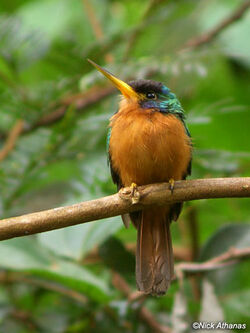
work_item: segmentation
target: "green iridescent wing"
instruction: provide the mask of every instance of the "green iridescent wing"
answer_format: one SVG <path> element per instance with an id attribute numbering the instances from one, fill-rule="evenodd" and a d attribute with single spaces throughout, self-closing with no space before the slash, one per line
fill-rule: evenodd
<path id="1" fill-rule="evenodd" d="M 112 158 L 111 153 L 109 147 L 110 147 L 111 129 L 110 127 L 108 130 L 107 137 L 106 146 L 108 157 L 108 164 L 110 168 L 111 176 L 114 183 L 115 184 L 117 185 L 117 190 L 119 191 L 123 186 L 118 172 L 114 170 L 113 166 L 112 165 Z M 130 217 L 130 214 L 123 214 L 122 217 L 123 222 L 126 228 L 128 228 L 132 217 Z"/>
<path id="2" fill-rule="evenodd" d="M 109 148 L 110 144 L 111 132 L 111 128 L 108 129 L 106 144 L 106 149 L 108 156 L 108 164 L 110 168 L 111 176 L 113 181 L 117 186 L 118 191 L 122 186 L 121 180 L 119 175 L 118 172 L 115 171 L 112 165 L 112 158 L 111 153 Z"/>

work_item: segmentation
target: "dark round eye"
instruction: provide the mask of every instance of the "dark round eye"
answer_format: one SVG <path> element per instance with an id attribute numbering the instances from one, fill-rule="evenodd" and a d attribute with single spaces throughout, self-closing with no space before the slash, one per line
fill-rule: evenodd
<path id="1" fill-rule="evenodd" d="M 147 92 L 146 94 L 146 98 L 149 99 L 156 99 L 156 94 L 153 92 Z"/>

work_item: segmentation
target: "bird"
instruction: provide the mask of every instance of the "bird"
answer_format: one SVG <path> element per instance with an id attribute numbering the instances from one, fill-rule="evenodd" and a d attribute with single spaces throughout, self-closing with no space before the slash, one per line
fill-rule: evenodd
<path id="1" fill-rule="evenodd" d="M 99 65 L 88 59 L 90 63 L 119 89 L 122 95 L 117 112 L 110 118 L 107 139 L 108 158 L 113 182 L 117 185 L 118 191 L 125 187 L 131 187 L 135 195 L 138 186 L 162 182 L 169 182 L 169 188 L 173 193 L 175 180 L 183 180 L 191 174 L 192 152 L 192 142 L 190 133 L 186 124 L 184 111 L 177 97 L 166 85 L 157 81 L 142 79 L 132 80 L 127 83 L 121 80 Z M 177 221 L 182 208 L 182 203 L 175 203 L 162 206 L 155 206 L 127 214 L 121 215 L 126 228 L 131 220 L 137 231 L 136 260 L 136 283 L 139 291 L 156 296 L 164 295 L 169 287 L 174 275 L 174 265 L 170 225 L 172 220 Z"/>

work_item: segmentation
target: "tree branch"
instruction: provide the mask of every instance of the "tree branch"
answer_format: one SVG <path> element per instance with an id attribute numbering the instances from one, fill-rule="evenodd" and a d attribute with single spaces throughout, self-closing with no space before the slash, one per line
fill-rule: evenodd
<path id="1" fill-rule="evenodd" d="M 177 273 L 177 277 L 180 273 L 180 272 L 184 272 L 194 274 L 210 271 L 228 266 L 228 265 L 232 265 L 238 262 L 242 259 L 250 257 L 250 247 L 246 247 L 248 248 L 239 249 L 235 248 L 230 248 L 229 250 L 218 256 L 201 263 L 180 263 L 176 265 L 175 269 Z"/>
<path id="2" fill-rule="evenodd" d="M 13 127 L 10 131 L 7 138 L 5 143 L 3 147 L 0 151 L 0 162 L 5 159 L 15 146 L 17 140 L 19 136 L 23 130 L 24 126 L 24 121 L 19 119 L 20 120 L 17 120 Z"/>
<path id="3" fill-rule="evenodd" d="M 62 98 L 58 101 L 49 106 L 50 113 L 47 114 L 42 117 L 35 123 L 30 125 L 24 124 L 23 128 L 19 135 L 21 135 L 32 132 L 38 128 L 46 126 L 50 126 L 61 120 L 67 112 L 69 106 L 73 105 L 78 113 L 83 113 L 88 107 L 97 103 L 116 92 L 116 88 L 113 86 L 108 86 L 102 87 L 94 86 L 87 91 Z M 148 78 L 155 74 L 158 70 L 151 66 L 149 66 L 145 73 L 145 77 Z M 8 134 L 4 133 L 0 133 L 0 139 L 6 138 Z"/>
<path id="4" fill-rule="evenodd" d="M 83 112 L 88 107 L 93 104 L 97 103 L 106 97 L 109 96 L 116 91 L 115 87 L 111 86 L 107 87 L 93 87 L 86 92 L 81 93 L 66 97 L 57 102 L 52 105 L 53 111 L 45 115 L 35 123 L 30 126 L 27 124 L 25 124 L 19 134 L 19 135 L 28 133 L 33 131 L 40 127 L 46 126 L 50 126 L 59 121 L 63 118 L 67 111 L 70 105 L 76 106 L 75 107 L 78 112 Z M 4 138 L 9 134 L 0 133 L 0 138 Z"/>
<path id="5" fill-rule="evenodd" d="M 86 16 L 89 21 L 92 28 L 94 34 L 97 40 L 102 40 L 104 37 L 104 35 L 102 27 L 100 23 L 96 14 L 96 11 L 93 6 L 90 0 L 82 0 L 84 7 L 87 13 L 86 12 L 87 15 Z M 111 53 L 108 53 L 104 55 L 105 59 L 107 62 L 111 62 L 113 61 L 113 57 Z"/>
<path id="6" fill-rule="evenodd" d="M 234 197 L 250 197 L 250 177 L 244 177 L 240 178 L 220 178 L 202 179 L 183 181 L 176 181 L 174 192 L 172 195 L 168 183 L 161 183 L 143 186 L 138 187 L 140 197 L 138 203 L 132 204 L 130 188 L 124 188 L 118 193 L 113 195 L 90 201 L 84 202 L 70 206 L 57 208 L 16 217 L 4 219 L 0 221 L 0 240 L 2 240 L 48 231 L 97 220 L 139 210 L 151 205 L 163 205 L 176 202 L 188 201 L 201 199 Z"/>
<path id="7" fill-rule="evenodd" d="M 25 129 L 25 133 L 29 132 L 39 127 L 44 126 L 48 126 L 52 125 L 61 119 L 62 119 L 70 105 L 74 105 L 77 111 L 82 111 L 89 106 L 96 103 L 115 92 L 115 88 L 112 86 L 104 87 L 100 88 L 94 87 L 88 91 L 74 96 L 70 98 L 68 97 L 61 101 L 61 105 L 55 110 L 49 114 L 43 117 L 36 123 L 32 127 Z"/>
<path id="8" fill-rule="evenodd" d="M 226 28 L 230 25 L 238 20 L 243 16 L 250 6 L 250 1 L 248 0 L 244 2 L 238 7 L 236 9 L 231 15 L 227 17 L 211 30 L 197 37 L 190 39 L 186 44 L 184 48 L 184 49 L 189 48 L 195 48 L 207 43 L 211 42 L 214 38 Z"/>

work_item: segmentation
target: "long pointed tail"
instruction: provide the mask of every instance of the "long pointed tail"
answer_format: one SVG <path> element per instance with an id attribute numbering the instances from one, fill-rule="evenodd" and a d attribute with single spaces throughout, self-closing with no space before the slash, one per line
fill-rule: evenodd
<path id="1" fill-rule="evenodd" d="M 140 220 L 137 225 L 137 240 L 136 263 L 136 278 L 138 289 L 147 293 L 155 295 L 161 295 L 165 293 L 169 286 L 173 275 L 173 256 L 170 229 L 170 221 L 167 216 L 168 215 L 166 209 L 158 208 L 150 208 L 142 212 Z"/>

